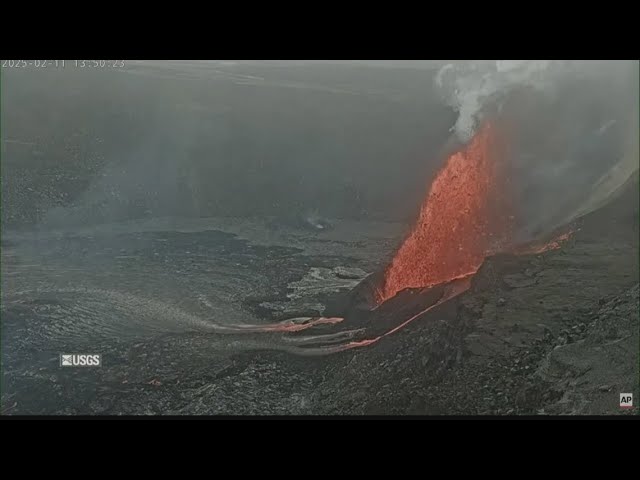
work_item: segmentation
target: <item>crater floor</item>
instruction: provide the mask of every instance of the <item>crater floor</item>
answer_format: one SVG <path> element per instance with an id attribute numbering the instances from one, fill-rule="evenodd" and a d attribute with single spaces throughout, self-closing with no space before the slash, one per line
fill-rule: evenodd
<path id="1" fill-rule="evenodd" d="M 500 255 L 487 259 L 465 293 L 425 313 L 401 330 L 372 345 L 324 356 L 298 356 L 289 349 L 292 336 L 282 332 L 239 334 L 224 329 L 230 325 L 266 325 L 292 314 L 313 314 L 348 291 L 362 275 L 378 270 L 393 252 L 406 229 L 406 225 L 336 221 L 334 230 L 319 233 L 269 226 L 266 220 L 237 219 L 159 220 L 72 231 L 4 234 L 2 253 L 2 414 L 418 414 L 634 414 L 618 407 L 619 393 L 638 392 L 638 238 L 637 205 L 624 198 L 584 218 L 574 236 L 561 249 L 537 255 Z M 102 353 L 103 365 L 98 368 L 63 368 L 58 365 L 60 353 Z M 418 292 L 404 303 L 407 310 L 426 301 Z"/>

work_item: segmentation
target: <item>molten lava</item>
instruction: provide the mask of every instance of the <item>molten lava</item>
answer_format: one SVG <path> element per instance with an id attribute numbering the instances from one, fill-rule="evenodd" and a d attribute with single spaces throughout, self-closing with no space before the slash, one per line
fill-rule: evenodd
<path id="1" fill-rule="evenodd" d="M 562 243 L 566 242 L 573 234 L 575 232 L 571 230 L 565 233 L 561 234 L 545 243 L 541 244 L 532 244 L 525 246 L 516 249 L 514 253 L 521 255 L 535 255 L 551 250 L 556 250 L 561 248 Z"/>
<path id="2" fill-rule="evenodd" d="M 386 271 L 381 287 L 377 293 L 377 304 L 381 303 L 405 288 L 427 287 L 446 282 L 475 273 L 487 255 L 500 250 L 509 241 L 513 217 L 510 207 L 508 179 L 505 169 L 505 156 L 504 145 L 499 140 L 495 125 L 487 122 L 463 149 L 451 155 L 433 181 L 422 206 L 415 226 L 398 251 Z"/>
<path id="3" fill-rule="evenodd" d="M 290 352 L 302 355 L 324 355 L 374 344 L 383 338 L 396 332 L 431 310 L 461 294 L 471 287 L 471 276 L 475 274 L 487 256 L 495 253 L 508 251 L 517 255 L 537 254 L 558 248 L 571 236 L 573 230 L 560 234 L 556 231 L 555 237 L 518 246 L 513 243 L 515 224 L 505 147 L 494 123 L 486 123 L 466 146 L 449 157 L 432 182 L 414 227 L 397 252 L 385 272 L 381 283 L 376 292 L 376 303 L 379 305 L 405 288 L 425 288 L 442 284 L 442 295 L 413 315 L 389 315 L 398 322 L 384 332 L 368 338 L 354 340 L 365 328 L 350 329 L 329 333 L 292 337 L 284 348 Z M 348 319 L 340 317 L 300 317 L 265 325 L 236 325 L 216 326 L 216 330 L 234 333 L 289 333 L 300 332 L 320 325 L 349 324 Z"/>

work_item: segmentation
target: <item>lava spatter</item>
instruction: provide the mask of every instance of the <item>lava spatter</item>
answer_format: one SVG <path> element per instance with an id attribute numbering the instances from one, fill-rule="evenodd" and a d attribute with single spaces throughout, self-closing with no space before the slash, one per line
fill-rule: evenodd
<path id="1" fill-rule="evenodd" d="M 384 279 L 377 293 L 378 305 L 405 288 L 426 287 L 446 282 L 475 273 L 487 255 L 500 250 L 509 242 L 513 217 L 510 204 L 508 178 L 506 173 L 505 150 L 494 124 L 486 123 L 465 147 L 451 155 L 433 181 L 421 207 L 419 216 L 414 227 L 397 252 L 385 272 Z"/>

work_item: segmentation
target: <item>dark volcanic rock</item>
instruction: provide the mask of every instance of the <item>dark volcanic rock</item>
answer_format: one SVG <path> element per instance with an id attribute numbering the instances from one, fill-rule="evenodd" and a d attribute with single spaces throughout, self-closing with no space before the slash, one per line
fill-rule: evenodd
<path id="1" fill-rule="evenodd" d="M 308 274 L 310 260 L 326 269 L 345 264 L 344 259 L 308 258 L 299 249 L 260 247 L 215 233 L 135 235 L 102 244 L 103 239 L 72 239 L 35 246 L 52 248 L 62 259 L 61 266 L 26 264 L 22 271 L 14 247 L 3 248 L 3 279 L 8 277 L 2 303 L 3 341 L 2 414 L 422 414 L 634 414 L 637 410 L 619 410 L 619 393 L 634 392 L 638 397 L 638 224 L 626 209 L 637 204 L 637 188 L 631 196 L 579 220 L 573 239 L 560 249 L 536 255 L 497 255 L 487 259 L 472 280 L 469 290 L 440 305 L 447 286 L 405 290 L 371 312 L 382 273 L 371 274 L 352 291 L 334 296 L 324 315 L 346 316 L 345 321 L 292 335 L 276 333 L 242 336 L 199 329 L 231 311 L 218 309 L 217 303 L 231 299 L 238 318 L 246 318 L 247 290 L 252 289 L 261 302 L 287 294 L 287 286 Z M 413 322 L 374 343 L 325 356 L 298 356 L 273 349 L 296 346 L 296 342 L 313 342 L 315 334 L 362 328 L 371 340 L 415 316 Z M 92 370 L 64 370 L 58 365 L 58 354 L 70 347 L 104 353 L 105 366 Z M 87 273 L 81 251 L 93 242 L 99 244 L 93 266 L 110 275 Z M 69 274 L 62 280 L 93 283 L 91 288 L 50 291 L 60 272 Z M 31 268 L 39 290 L 30 293 L 25 268 Z M 207 298 L 215 281 L 223 295 Z M 142 256 L 147 256 L 146 270 L 136 277 Z M 164 299 L 180 296 L 179 308 Z M 149 284 L 152 274 L 164 281 Z M 114 281 L 122 291 L 112 292 Z M 195 309 L 194 298 L 203 304 Z M 89 326 L 91 335 L 81 332 Z"/>
<path id="2" fill-rule="evenodd" d="M 638 225 L 626 215 L 628 205 L 637 207 L 637 188 L 629 197 L 618 199 L 618 207 L 610 205 L 580 220 L 572 241 L 559 249 L 536 255 L 516 256 L 503 254 L 488 258 L 474 277 L 469 291 L 429 311 L 400 331 L 369 347 L 350 363 L 348 370 L 335 365 L 310 400 L 323 413 L 380 414 L 575 414 L 586 413 L 605 414 L 630 413 L 617 407 L 619 392 L 638 392 Z M 393 309 L 395 315 L 406 318 L 422 293 L 407 291 L 381 307 Z M 344 403 L 325 400 L 333 397 L 332 391 L 353 398 L 354 392 L 365 392 L 361 402 Z M 371 276 L 369 282 L 352 292 L 353 298 L 368 300 L 375 277 Z"/>

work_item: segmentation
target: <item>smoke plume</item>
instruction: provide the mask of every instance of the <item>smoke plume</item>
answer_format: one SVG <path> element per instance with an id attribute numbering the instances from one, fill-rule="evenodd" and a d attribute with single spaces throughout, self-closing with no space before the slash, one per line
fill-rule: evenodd
<path id="1" fill-rule="evenodd" d="M 442 67 L 435 78 L 436 90 L 447 104 L 459 114 L 452 129 L 457 140 L 464 144 L 469 142 L 488 118 L 499 118 L 506 129 L 511 147 L 510 164 L 521 234 L 524 239 L 556 227 L 589 210 L 591 205 L 600 204 L 631 176 L 638 168 L 637 151 L 638 133 L 632 126 L 638 123 L 638 61 L 592 61 L 505 60 L 450 63 Z"/>

